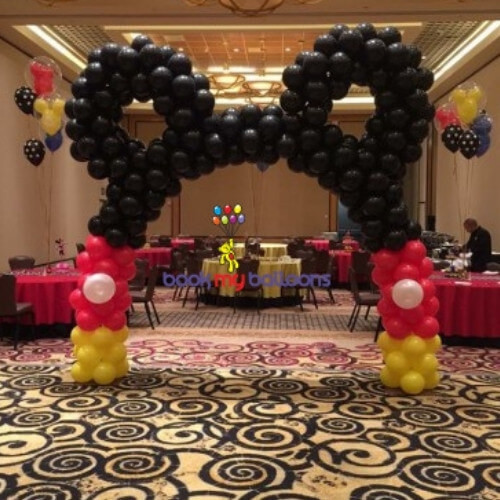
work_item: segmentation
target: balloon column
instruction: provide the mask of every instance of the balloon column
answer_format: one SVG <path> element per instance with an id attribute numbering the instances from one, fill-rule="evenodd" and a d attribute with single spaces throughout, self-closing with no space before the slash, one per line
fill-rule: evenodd
<path id="1" fill-rule="evenodd" d="M 135 275 L 134 252 L 130 247 L 112 248 L 103 237 L 89 236 L 86 241 L 86 250 L 77 255 L 77 267 L 82 273 L 78 286 L 70 295 L 70 303 L 74 309 L 77 326 L 72 330 L 71 339 L 74 345 L 74 353 L 77 361 L 72 368 L 72 375 L 75 380 L 82 383 L 93 380 L 99 384 L 109 384 L 116 378 L 125 375 L 129 369 L 124 343 L 128 336 L 128 330 L 126 326 L 126 312 L 132 303 L 128 289 L 128 281 Z"/>
<path id="2" fill-rule="evenodd" d="M 213 211 L 214 215 L 212 219 L 213 224 L 220 228 L 227 237 L 231 238 L 235 235 L 241 224 L 245 223 L 245 216 L 242 212 L 242 208 L 240 204 L 237 204 L 233 207 L 226 205 L 222 207 L 218 205 L 214 206 Z"/>
<path id="3" fill-rule="evenodd" d="M 283 72 L 283 82 L 287 88 L 281 95 L 280 106 L 270 105 L 262 109 L 252 104 L 214 114 L 214 99 L 206 76 L 192 72 L 192 64 L 187 56 L 169 46 L 156 47 L 148 36 L 138 35 L 129 47 L 110 43 L 89 53 L 87 66 L 72 86 L 73 98 L 66 103 L 67 135 L 72 139 L 71 154 L 77 161 L 87 162 L 88 173 L 95 179 L 108 179 L 107 198 L 98 215 L 91 218 L 88 226 L 92 235 L 106 241 L 113 257 L 120 249 L 138 248 L 144 244 L 147 222 L 157 219 L 166 198 L 178 195 L 181 189 L 180 179 L 195 179 L 220 167 L 250 162 L 264 167 L 286 157 L 290 169 L 317 179 L 320 186 L 337 194 L 352 220 L 361 224 L 368 249 L 375 253 L 375 272 L 386 286 L 395 286 L 402 279 L 411 279 L 424 290 L 424 303 L 408 309 L 395 305 L 384 321 L 391 337 L 409 335 L 408 324 L 418 334 L 430 339 L 438 325 L 427 302 L 426 282 L 427 261 L 417 262 L 415 256 L 407 258 L 407 244 L 412 248 L 421 236 L 421 226 L 410 219 L 403 197 L 402 184 L 408 164 L 418 161 L 422 153 L 421 143 L 428 134 L 435 111 L 426 94 L 434 82 L 432 72 L 420 66 L 422 55 L 416 46 L 403 44 L 400 31 L 392 27 L 377 28 L 363 22 L 354 28 L 338 25 L 316 39 L 313 51 L 301 52 Z M 375 99 L 375 113 L 365 124 L 366 132 L 359 138 L 344 133 L 341 128 L 327 121 L 335 102 L 347 95 L 351 84 L 368 86 Z M 129 135 L 119 124 L 123 114 L 122 106 L 130 104 L 134 98 L 142 103 L 152 99 L 154 111 L 165 118 L 167 127 L 162 136 L 146 145 Z M 110 323 L 102 307 L 100 316 L 83 300 L 79 309 L 92 311 L 89 322 L 79 326 L 90 330 L 119 327 L 119 321 Z M 84 273 L 108 273 L 115 281 L 127 279 L 121 266 L 104 271 L 88 250 L 90 262 L 80 262 Z M 220 206 L 220 213 L 213 213 L 221 226 L 232 227 L 231 218 L 236 212 L 225 213 Z M 394 255 L 395 267 L 376 264 L 378 252 Z M 390 318 L 403 324 L 400 330 L 391 328 Z M 122 265 L 106 254 L 94 257 Z"/>
<path id="4" fill-rule="evenodd" d="M 61 71 L 57 64 L 49 58 L 42 56 L 32 59 L 29 63 L 25 74 L 28 86 L 22 86 L 15 91 L 14 100 L 17 106 L 23 113 L 35 116 L 38 120 L 45 145 L 37 139 L 33 138 L 26 141 L 23 148 L 25 157 L 36 167 L 41 164 L 45 155 L 45 146 L 53 153 L 62 146 L 63 138 L 62 133 L 65 101 L 59 97 L 56 91 L 61 79 Z"/>
<path id="5" fill-rule="evenodd" d="M 493 121 L 483 108 L 485 104 L 485 95 L 481 88 L 474 82 L 467 82 L 460 85 L 452 91 L 449 102 L 439 107 L 436 112 L 436 121 L 438 128 L 442 130 L 441 139 L 446 148 L 453 153 L 460 151 L 465 158 L 470 159 L 475 156 L 480 157 L 486 153 L 490 146 L 490 137 Z"/>

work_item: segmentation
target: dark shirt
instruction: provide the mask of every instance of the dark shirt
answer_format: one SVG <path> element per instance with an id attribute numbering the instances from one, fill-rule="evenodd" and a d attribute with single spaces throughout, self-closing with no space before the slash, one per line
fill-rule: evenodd
<path id="1" fill-rule="evenodd" d="M 479 227 L 472 232 L 466 245 L 466 249 L 472 252 L 471 265 L 471 271 L 476 272 L 482 272 L 486 270 L 486 264 L 491 261 L 491 237 L 489 232 L 486 229 Z"/>

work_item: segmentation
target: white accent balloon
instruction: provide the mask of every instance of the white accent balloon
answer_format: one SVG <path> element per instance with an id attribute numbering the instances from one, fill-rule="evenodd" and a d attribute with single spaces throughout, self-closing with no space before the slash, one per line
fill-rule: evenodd
<path id="1" fill-rule="evenodd" d="M 116 285 L 112 277 L 104 273 L 96 273 L 87 277 L 83 285 L 83 293 L 86 299 L 95 304 L 101 304 L 107 302 L 114 296 L 116 289 Z"/>
<path id="2" fill-rule="evenodd" d="M 392 298 L 396 305 L 397 305 L 403 309 L 411 309 L 417 307 L 422 302 L 424 294 L 422 287 L 417 281 L 410 279 L 402 279 L 394 284 L 392 291 Z"/>

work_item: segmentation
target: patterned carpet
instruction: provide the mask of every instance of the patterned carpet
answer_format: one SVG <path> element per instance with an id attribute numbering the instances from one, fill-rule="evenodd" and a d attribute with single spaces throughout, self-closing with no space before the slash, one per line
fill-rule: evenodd
<path id="1" fill-rule="evenodd" d="M 192 318 L 195 313 L 159 296 L 158 305 L 162 318 L 171 318 L 155 330 L 134 326 L 128 344 L 132 371 L 110 388 L 76 384 L 70 378 L 71 346 L 67 339 L 41 339 L 24 343 L 17 353 L 6 339 L 0 342 L 0 499 L 29 500 L 184 500 L 500 500 L 500 350 L 482 348 L 444 347 L 439 355 L 443 378 L 437 389 L 415 397 L 383 388 L 377 378 L 382 359 L 373 342 L 372 320 L 352 333 L 322 328 L 335 311 L 345 319 L 351 306 L 345 302 L 331 306 L 323 303 L 318 312 L 309 306 L 306 311 L 265 310 L 259 319 L 255 312 L 202 308 L 199 321 Z M 221 327 L 228 318 L 237 321 L 236 325 Z M 209 316 L 222 316 L 209 327 Z M 281 327 L 286 320 L 292 327 Z"/>

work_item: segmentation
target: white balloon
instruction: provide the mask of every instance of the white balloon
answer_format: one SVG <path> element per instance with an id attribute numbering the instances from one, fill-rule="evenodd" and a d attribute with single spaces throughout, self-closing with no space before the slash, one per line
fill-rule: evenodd
<path id="1" fill-rule="evenodd" d="M 392 299 L 397 305 L 403 309 L 411 309 L 417 307 L 422 302 L 424 294 L 422 287 L 417 281 L 410 279 L 404 279 L 395 283 L 392 289 Z"/>
<path id="2" fill-rule="evenodd" d="M 101 304 L 110 300 L 116 292 L 116 285 L 112 277 L 104 273 L 96 273 L 87 277 L 83 285 L 83 293 L 86 299 L 95 304 Z"/>

